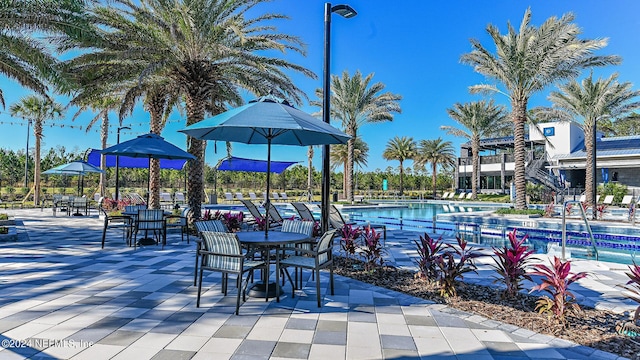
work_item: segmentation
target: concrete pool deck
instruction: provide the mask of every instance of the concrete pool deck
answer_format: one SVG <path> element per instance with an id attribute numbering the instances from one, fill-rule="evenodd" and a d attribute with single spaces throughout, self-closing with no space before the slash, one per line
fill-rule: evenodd
<path id="1" fill-rule="evenodd" d="M 148 246 L 136 249 L 125 247 L 119 230 L 109 231 L 105 249 L 100 249 L 102 222 L 96 217 L 53 217 L 49 210 L 6 210 L 18 221 L 19 241 L 0 243 L 0 359 L 213 359 L 482 359 L 617 359 L 615 355 L 505 324 L 343 277 L 336 276 L 336 295 L 325 295 L 322 309 L 315 306 L 315 282 L 310 281 L 291 299 L 289 283 L 284 288 L 285 295 L 280 301 L 249 298 L 241 307 L 239 316 L 233 315 L 236 303 L 233 288 L 226 297 L 220 292 L 220 274 L 212 274 L 205 277 L 201 308 L 195 307 L 196 289 L 193 284 L 194 243 L 180 242 L 180 234 L 169 234 L 167 247 Z M 585 300 L 602 297 L 600 305 L 622 310 L 625 306 L 611 290 L 621 274 L 601 269 L 596 265 L 597 276 L 579 284 Z M 413 238 L 417 237 L 417 232 L 389 231 L 390 260 L 401 266 L 412 266 Z M 322 293 L 327 291 L 328 274 L 322 273 Z M 479 279 L 489 277 L 482 266 Z"/>

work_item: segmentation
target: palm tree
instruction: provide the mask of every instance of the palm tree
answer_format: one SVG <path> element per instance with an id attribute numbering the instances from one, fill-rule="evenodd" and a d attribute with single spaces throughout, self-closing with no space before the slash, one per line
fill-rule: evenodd
<path id="1" fill-rule="evenodd" d="M 39 206 L 40 186 L 40 162 L 41 142 L 43 134 L 43 123 L 48 120 L 52 120 L 62 116 L 63 112 L 62 106 L 48 98 L 32 95 L 20 99 L 22 100 L 10 106 L 10 112 L 11 116 L 21 117 L 33 123 L 33 130 L 35 139 L 34 170 L 34 204 Z"/>
<path id="2" fill-rule="evenodd" d="M 386 86 L 381 82 L 371 84 L 374 73 L 372 73 L 363 78 L 360 71 L 356 71 L 352 78 L 345 69 L 341 77 L 332 74 L 331 97 L 331 117 L 340 120 L 344 131 L 352 137 L 347 143 L 348 149 L 348 160 L 345 168 L 346 194 L 347 200 L 353 202 L 354 180 L 353 182 L 355 150 L 354 142 L 360 127 L 364 124 L 393 120 L 393 114 L 402 112 L 399 103 L 402 96 L 388 92 L 381 93 Z M 318 89 L 315 94 L 322 100 L 322 89 Z M 311 101 L 312 105 L 321 107 L 322 103 L 318 101 Z"/>
<path id="3" fill-rule="evenodd" d="M 551 108 L 534 108 L 537 118 L 542 119 L 548 119 L 579 122 L 585 134 L 586 171 L 585 190 L 587 203 L 592 205 L 596 203 L 595 193 L 596 189 L 596 146 L 595 139 L 596 129 L 599 122 L 626 116 L 640 107 L 640 101 L 634 99 L 640 96 L 640 91 L 632 90 L 632 83 L 617 83 L 618 74 L 614 74 L 606 79 L 599 78 L 594 82 L 592 73 L 580 82 L 574 80 L 559 86 L 559 91 L 551 92 L 548 98 L 553 104 Z M 597 213 L 593 210 L 593 218 L 596 219 Z"/>
<path id="4" fill-rule="evenodd" d="M 506 120 L 507 115 L 503 106 L 494 104 L 493 100 L 488 102 L 482 100 L 463 104 L 457 102 L 453 108 L 447 109 L 448 115 L 465 129 L 462 129 L 450 126 L 441 126 L 441 129 L 454 136 L 466 138 L 471 142 L 472 152 L 472 198 L 477 200 L 477 194 L 478 174 L 480 169 L 479 162 L 479 155 L 480 139 L 491 136 L 502 131 L 510 125 Z"/>
<path id="5" fill-rule="evenodd" d="M 444 141 L 440 138 L 433 140 L 421 140 L 418 145 L 417 155 L 415 161 L 419 166 L 426 166 L 426 164 L 431 164 L 432 170 L 432 185 L 433 197 L 436 198 L 437 172 L 437 166 L 448 167 L 454 166 L 456 157 L 455 154 L 455 149 L 450 141 Z"/>
<path id="6" fill-rule="evenodd" d="M 396 136 L 388 141 L 387 145 L 382 155 L 385 160 L 399 160 L 400 188 L 400 196 L 403 196 L 403 181 L 404 169 L 403 164 L 405 160 L 411 160 L 416 156 L 417 150 L 416 144 L 412 137 L 400 137 Z"/>
<path id="7" fill-rule="evenodd" d="M 525 149 L 525 133 L 524 126 L 527 120 L 527 107 L 530 96 L 541 91 L 552 84 L 577 77 L 582 69 L 592 67 L 620 63 L 620 58 L 616 56 L 594 56 L 593 52 L 606 46 L 607 39 L 586 40 L 577 38 L 581 31 L 573 22 L 574 16 L 569 12 L 560 18 L 552 17 L 548 19 L 539 27 L 531 26 L 531 10 L 527 9 L 519 28 L 515 29 L 509 23 L 507 35 L 502 35 L 494 25 L 488 25 L 486 29 L 496 47 L 495 55 L 483 47 L 478 40 L 471 40 L 473 51 L 462 56 L 460 62 L 473 66 L 475 71 L 504 85 L 504 91 L 493 85 L 478 85 L 470 87 L 472 92 L 501 93 L 510 98 L 512 119 L 514 126 L 514 156 L 515 160 L 514 179 L 516 187 L 516 209 L 526 209 Z"/>
<path id="8" fill-rule="evenodd" d="M 343 179 L 343 188 L 345 192 L 347 187 L 346 176 L 346 171 L 348 159 L 348 146 L 345 144 L 341 144 L 337 145 L 330 146 L 330 153 L 331 169 L 335 170 L 338 166 L 342 165 L 345 172 Z M 360 137 L 356 137 L 354 143 L 354 164 L 361 167 L 367 165 L 367 162 L 369 147 Z"/>
<path id="9" fill-rule="evenodd" d="M 71 120 L 75 120 L 82 112 L 90 110 L 97 113 L 95 117 L 90 120 L 86 127 L 87 134 L 95 124 L 101 119 L 100 131 L 101 149 L 105 149 L 107 146 L 108 137 L 110 122 L 108 115 L 110 111 L 118 110 L 121 105 L 121 100 L 116 97 L 110 96 L 96 98 L 91 102 L 87 102 L 80 106 L 78 110 Z M 100 175 L 99 186 L 100 196 L 106 196 L 106 156 L 101 154 L 100 167 L 103 171 Z M 70 104 L 77 104 L 72 101 Z M 118 124 L 121 126 L 122 122 Z"/>
<path id="10" fill-rule="evenodd" d="M 254 8 L 265 0 L 143 0 L 139 1 L 119 0 L 120 6 L 96 8 L 98 24 L 113 31 L 104 37 L 109 48 L 79 57 L 76 64 L 93 64 L 102 70 L 95 73 L 95 80 L 102 82 L 117 80 L 127 81 L 136 78 L 146 82 L 169 81 L 184 98 L 187 118 L 186 125 L 191 125 L 203 120 L 206 113 L 217 114 L 225 109 L 224 104 L 232 98 L 238 98 L 238 88 L 245 89 L 257 95 L 271 93 L 299 104 L 304 94 L 293 82 L 284 70 L 291 70 L 313 78 L 314 74 L 307 69 L 271 55 L 273 49 L 281 52 L 292 51 L 304 54 L 302 42 L 296 37 L 277 33 L 271 22 L 285 17 L 277 14 L 250 15 Z M 200 216 L 204 190 L 204 141 L 188 137 L 187 142 L 188 151 L 197 158 L 188 162 L 188 189 L 189 205 L 196 217 Z"/>

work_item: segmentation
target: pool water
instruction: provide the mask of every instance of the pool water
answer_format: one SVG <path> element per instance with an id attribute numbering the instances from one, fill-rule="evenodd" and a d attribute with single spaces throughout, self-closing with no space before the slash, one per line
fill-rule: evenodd
<path id="1" fill-rule="evenodd" d="M 527 234 L 528 238 L 525 244 L 534 249 L 538 253 L 554 253 L 560 256 L 561 248 L 561 229 L 553 228 L 545 228 L 534 224 L 530 227 L 493 224 L 477 224 L 469 221 L 459 222 L 436 220 L 437 214 L 456 213 L 465 213 L 490 210 L 496 210 L 495 206 L 482 207 L 472 206 L 451 206 L 447 204 L 429 203 L 404 203 L 402 207 L 388 208 L 353 209 L 346 208 L 341 211 L 348 215 L 350 220 L 359 222 L 384 223 L 391 229 L 399 229 L 411 231 L 435 233 L 453 236 L 458 234 L 466 239 L 486 246 L 501 247 L 508 243 L 507 233 L 516 229 L 519 238 Z M 604 261 L 625 264 L 631 264 L 637 255 L 640 255 L 640 238 L 637 231 L 625 231 L 621 234 L 619 229 L 606 229 L 593 230 L 599 260 Z M 572 231 L 568 229 L 567 234 L 567 257 L 587 259 L 595 259 L 595 254 L 587 233 L 583 231 Z"/>

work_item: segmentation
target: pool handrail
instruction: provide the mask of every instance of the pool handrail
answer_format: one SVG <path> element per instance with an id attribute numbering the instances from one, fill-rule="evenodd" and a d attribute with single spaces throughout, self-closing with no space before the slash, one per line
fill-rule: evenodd
<path id="1" fill-rule="evenodd" d="M 565 251 L 566 247 L 566 211 L 565 211 L 567 204 L 578 204 L 578 207 L 580 210 L 581 215 L 585 223 L 586 228 L 589 234 L 590 241 L 595 254 L 596 261 L 598 261 L 599 256 L 593 234 L 589 223 L 583 206 L 581 200 L 566 200 L 564 204 L 562 211 L 563 214 L 562 219 L 562 251 L 561 255 L 562 257 L 562 261 L 566 261 Z M 595 212 L 595 206 L 594 209 Z"/>

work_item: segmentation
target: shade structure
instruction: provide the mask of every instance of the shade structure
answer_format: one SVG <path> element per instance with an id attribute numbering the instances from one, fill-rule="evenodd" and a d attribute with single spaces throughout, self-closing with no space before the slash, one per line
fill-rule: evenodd
<path id="1" fill-rule="evenodd" d="M 216 170 L 225 171 L 235 171 L 258 172 L 267 172 L 267 161 L 262 160 L 248 159 L 236 157 L 232 157 L 222 161 Z M 272 161 L 270 163 L 270 172 L 273 173 L 280 174 L 290 166 L 298 162 Z"/>
<path id="2" fill-rule="evenodd" d="M 53 168 L 46 170 L 41 174 L 54 175 L 81 176 L 83 176 L 88 173 L 103 173 L 103 170 L 88 163 L 80 160 L 76 160 L 66 164 L 59 165 Z M 78 178 L 78 192 L 80 193 L 80 189 L 84 187 L 80 185 L 84 178 Z"/>
<path id="3" fill-rule="evenodd" d="M 150 159 L 171 159 L 175 160 L 180 159 L 187 160 L 196 158 L 189 153 L 168 142 L 162 137 L 156 134 L 149 133 L 104 149 L 100 153 L 106 155 L 113 155 L 126 156 L 134 158 L 148 158 L 148 167 L 150 167 Z M 150 190 L 150 171 L 148 177 L 148 195 Z"/>
<path id="4" fill-rule="evenodd" d="M 350 139 L 348 135 L 328 124 L 304 112 L 294 108 L 285 100 L 270 95 L 256 99 L 243 106 L 225 112 L 192 125 L 180 131 L 195 138 L 203 140 L 215 140 L 235 142 L 250 144 L 267 144 L 267 195 L 266 200 L 267 216 L 266 223 L 269 224 L 268 209 L 270 205 L 270 176 L 271 144 L 305 146 L 331 144 L 344 144 Z M 269 226 L 265 226 L 265 232 L 267 235 Z"/>
<path id="5" fill-rule="evenodd" d="M 118 165 L 121 168 L 148 168 L 148 161 L 144 158 L 138 158 L 123 156 L 119 156 Z M 183 159 L 176 160 L 160 159 L 160 169 L 178 170 L 182 170 L 187 161 Z M 87 157 L 87 162 L 92 165 L 96 166 L 100 166 L 101 150 L 96 149 L 92 149 Z M 106 158 L 106 167 L 116 167 L 116 155 L 108 155 Z"/>

